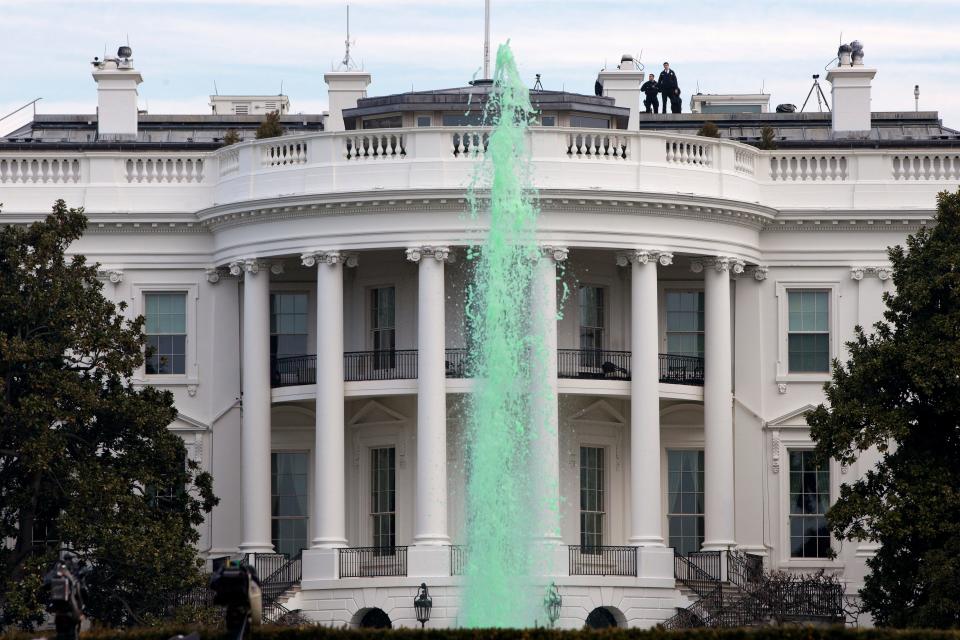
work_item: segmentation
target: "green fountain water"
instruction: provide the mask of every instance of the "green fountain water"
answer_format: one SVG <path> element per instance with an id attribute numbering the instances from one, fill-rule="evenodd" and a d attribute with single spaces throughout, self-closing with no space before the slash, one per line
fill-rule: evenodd
<path id="1" fill-rule="evenodd" d="M 555 402 L 543 376 L 546 353 L 543 333 L 537 330 L 536 271 L 539 254 L 535 238 L 538 209 L 532 184 L 526 138 L 527 124 L 534 113 L 527 90 L 520 78 L 508 43 L 498 48 L 493 89 L 486 105 L 485 122 L 492 125 L 487 149 L 470 190 L 471 213 L 485 231 L 482 239 L 472 245 L 468 253 L 474 275 L 468 292 L 466 314 L 471 340 L 470 361 L 477 387 L 469 398 L 466 514 L 468 557 L 460 623 L 468 627 L 524 627 L 543 622 L 543 579 L 535 546 L 544 534 L 543 512 L 557 509 L 555 479 L 543 475 L 535 444 L 552 430 L 543 420 L 543 402 Z"/>

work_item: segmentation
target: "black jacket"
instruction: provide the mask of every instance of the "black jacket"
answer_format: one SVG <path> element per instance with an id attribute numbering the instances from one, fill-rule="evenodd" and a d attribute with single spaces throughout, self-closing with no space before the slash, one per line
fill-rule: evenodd
<path id="1" fill-rule="evenodd" d="M 649 80 L 641 86 L 641 91 L 649 98 L 656 97 L 660 91 L 657 81 Z"/>
<path id="2" fill-rule="evenodd" d="M 670 70 L 665 70 L 661 72 L 658 81 L 659 89 L 661 93 L 668 93 L 672 94 L 679 87 L 676 75 L 672 69 Z"/>

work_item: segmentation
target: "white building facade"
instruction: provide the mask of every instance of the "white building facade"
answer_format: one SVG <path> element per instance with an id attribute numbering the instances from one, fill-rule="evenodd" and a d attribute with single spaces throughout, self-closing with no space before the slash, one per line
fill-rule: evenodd
<path id="1" fill-rule="evenodd" d="M 463 295 L 471 273 L 463 249 L 480 230 L 466 215 L 466 190 L 483 149 L 483 132 L 464 112 L 464 104 L 480 105 L 483 84 L 458 90 L 366 98 L 366 72 L 327 73 L 332 100 L 325 128 L 223 147 L 214 140 L 148 141 L 128 112 L 140 77 L 128 61 L 97 67 L 101 114 L 123 112 L 102 137 L 49 139 L 40 120 L 0 142 L 0 199 L 7 224 L 39 220 L 57 197 L 86 208 L 90 228 L 74 249 L 104 266 L 105 294 L 147 318 L 148 340 L 156 350 L 134 381 L 172 390 L 180 416 L 170 427 L 185 439 L 190 456 L 211 472 L 220 502 L 203 525 L 200 553 L 210 561 L 239 553 L 298 558 L 298 577 L 283 604 L 325 624 L 358 624 L 378 609 L 394 625 L 414 625 L 413 596 L 424 581 L 433 596 L 432 626 L 456 626 L 464 562 L 465 402 L 474 384 L 467 367 Z M 768 569 L 837 571 L 851 594 L 861 586 L 871 545 L 831 541 L 822 516 L 842 485 L 871 467 L 869 454 L 850 467 L 815 465 L 805 413 L 823 400 L 822 386 L 856 326 L 881 320 L 883 293 L 892 290 L 886 250 L 933 220 L 936 193 L 960 182 L 960 136 L 940 126 L 935 113 L 869 114 L 869 80 L 875 71 L 859 65 L 832 70 L 834 113 L 646 117 L 639 113 L 639 80 L 613 98 L 549 92 L 534 96 L 542 115 L 528 135 L 533 173 L 540 200 L 541 277 L 558 285 L 555 363 L 557 441 L 542 454 L 556 458 L 562 537 L 543 550 L 551 559 L 543 583 L 555 582 L 563 599 L 558 626 L 579 628 L 597 608 L 619 625 L 649 626 L 668 619 L 695 599 L 676 578 L 678 555 L 736 550 L 760 556 Z M 762 123 L 778 129 L 779 149 L 765 152 L 751 145 Z M 684 131 L 714 117 L 725 138 L 704 138 Z M 88 127 L 107 126 L 90 115 Z"/>

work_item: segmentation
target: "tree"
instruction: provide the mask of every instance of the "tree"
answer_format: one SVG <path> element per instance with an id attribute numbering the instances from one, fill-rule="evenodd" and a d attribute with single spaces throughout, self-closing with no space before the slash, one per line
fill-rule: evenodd
<path id="1" fill-rule="evenodd" d="M 777 148 L 776 139 L 776 133 L 772 126 L 764 125 L 761 129 L 761 138 L 757 148 L 764 150 L 774 150 Z"/>
<path id="2" fill-rule="evenodd" d="M 258 139 L 277 137 L 283 136 L 285 131 L 280 120 L 280 115 L 278 111 L 273 111 L 267 113 L 256 131 L 255 137 Z"/>
<path id="3" fill-rule="evenodd" d="M 826 515 L 833 534 L 840 539 L 875 541 L 882 546 L 867 563 L 870 570 L 861 593 L 864 608 L 880 626 L 960 627 L 960 372 L 960 192 L 939 194 L 935 228 L 907 237 L 907 246 L 888 249 L 896 292 L 883 295 L 887 309 L 870 336 L 857 326 L 845 366 L 835 360 L 832 381 L 825 385 L 826 401 L 807 417 L 820 459 L 831 457 L 847 465 L 853 462 L 859 454 L 875 446 L 880 462 L 857 482 L 841 486 L 840 497 Z"/>
<path id="4" fill-rule="evenodd" d="M 717 138 L 721 137 L 719 129 L 715 123 L 711 122 L 705 122 L 703 126 L 698 130 L 697 135 L 699 136 Z"/>
<path id="5" fill-rule="evenodd" d="M 241 137 L 238 131 L 233 128 L 229 128 L 225 133 L 223 140 L 224 145 L 227 146 L 235 144 L 241 142 Z"/>
<path id="6" fill-rule="evenodd" d="M 200 472 L 196 463 L 187 461 L 184 443 L 167 428 L 177 415 L 171 392 L 131 385 L 132 372 L 144 363 L 144 318 L 125 319 L 125 303 L 115 304 L 103 297 L 96 264 L 88 264 L 82 255 L 67 256 L 68 246 L 82 235 L 87 221 L 82 209 L 70 209 L 59 199 L 45 220 L 26 226 L 7 225 L 0 232 L 0 414 L 0 536 L 9 542 L 0 548 L 0 627 L 12 624 L 27 627 L 39 620 L 43 605 L 39 579 L 62 547 L 88 565 L 88 614 L 105 624 L 132 624 L 162 613 L 168 593 L 200 583 L 202 575 L 194 544 L 198 539 L 197 527 L 216 502 L 209 473 Z"/>

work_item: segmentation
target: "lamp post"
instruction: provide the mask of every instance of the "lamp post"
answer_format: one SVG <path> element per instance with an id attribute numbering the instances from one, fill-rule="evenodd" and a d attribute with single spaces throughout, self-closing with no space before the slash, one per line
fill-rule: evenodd
<path id="1" fill-rule="evenodd" d="M 562 599 L 554 582 L 551 582 L 547 588 L 543 603 L 546 614 L 552 628 L 560 616 L 560 611 L 562 604 Z"/>
<path id="2" fill-rule="evenodd" d="M 430 618 L 432 607 L 432 599 L 429 595 L 428 588 L 424 582 L 419 587 L 417 595 L 414 599 L 414 606 L 417 620 L 421 623 L 422 630 L 426 623 Z"/>

